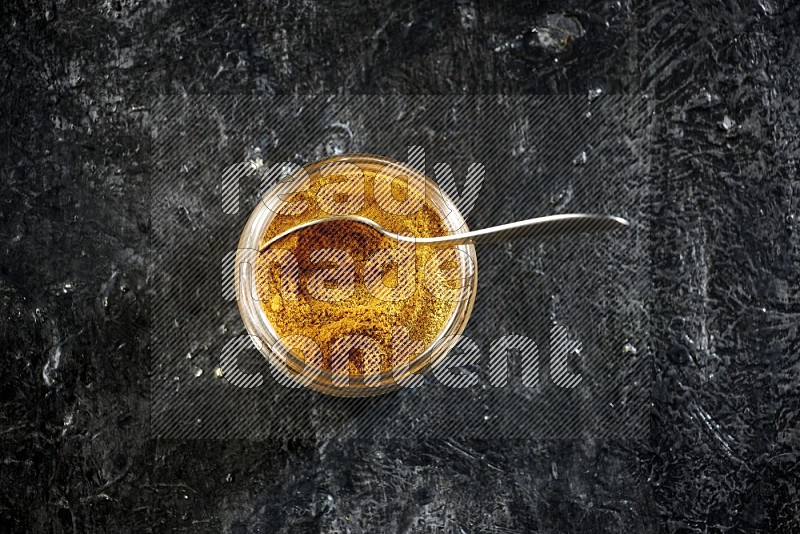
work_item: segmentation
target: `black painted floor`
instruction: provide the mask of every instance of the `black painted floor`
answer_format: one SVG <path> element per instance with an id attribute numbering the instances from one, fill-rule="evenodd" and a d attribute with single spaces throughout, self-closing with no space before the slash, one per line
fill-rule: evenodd
<path id="1" fill-rule="evenodd" d="M 800 395 L 800 242 L 799 113 L 800 81 L 800 5 L 788 0 L 665 2 L 354 2 L 163 2 L 57 0 L 6 2 L 1 6 L 0 107 L 0 356 L 0 523 L 10 532 L 525 532 L 800 531 Z M 425 440 L 245 442 L 149 440 L 150 222 L 150 107 L 158 95 L 259 93 L 540 94 L 584 95 L 599 87 L 607 94 L 646 94 L 654 101 L 652 183 L 653 333 L 654 345 L 650 434 L 644 442 Z"/>

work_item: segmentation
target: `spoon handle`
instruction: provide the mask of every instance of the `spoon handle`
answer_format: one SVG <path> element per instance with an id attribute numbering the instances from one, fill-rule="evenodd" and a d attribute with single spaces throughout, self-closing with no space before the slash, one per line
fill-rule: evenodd
<path id="1" fill-rule="evenodd" d="M 454 245 L 463 244 L 502 243 L 520 237 L 538 237 L 570 235 L 580 233 L 596 233 L 610 231 L 628 227 L 629 223 L 624 219 L 617 217 L 605 215 L 570 214 L 541 217 L 463 233 L 437 237 L 419 238 L 413 240 L 418 244 L 449 244 Z"/>
<path id="2" fill-rule="evenodd" d="M 579 233 L 595 233 L 615 230 L 629 226 L 627 221 L 617 217 L 605 215 L 563 214 L 536 218 L 468 232 L 435 237 L 417 237 L 392 233 L 370 219 L 354 215 L 334 216 L 313 220 L 300 224 L 273 237 L 261 246 L 259 250 L 261 253 L 274 243 L 302 229 L 339 220 L 357 222 L 370 227 L 386 236 L 401 242 L 412 243 L 420 245 L 449 245 L 491 243 L 502 243 L 518 237 L 539 237 L 569 235 Z"/>

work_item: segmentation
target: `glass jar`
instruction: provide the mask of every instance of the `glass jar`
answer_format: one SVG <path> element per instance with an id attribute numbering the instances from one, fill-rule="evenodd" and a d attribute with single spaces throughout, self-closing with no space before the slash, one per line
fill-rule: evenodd
<path id="1" fill-rule="evenodd" d="M 468 232 L 466 223 L 452 200 L 431 180 L 405 164 L 386 158 L 365 154 L 349 154 L 326 159 L 297 170 L 274 185 L 264 195 L 253 211 L 242 232 L 236 255 L 235 282 L 237 303 L 247 331 L 257 348 L 269 360 L 282 384 L 294 387 L 301 385 L 326 394 L 350 397 L 372 396 L 419 384 L 421 376 L 440 364 L 450 350 L 454 347 L 465 328 L 473 307 L 477 286 L 477 265 L 475 249 L 471 244 L 447 246 L 457 250 L 459 254 L 453 254 L 462 283 L 455 290 L 454 305 L 438 335 L 418 354 L 402 365 L 370 374 L 338 373 L 315 366 L 307 365 L 305 358 L 282 339 L 271 322 L 258 295 L 256 259 L 269 227 L 288 199 L 294 194 L 306 190 L 323 169 L 357 167 L 367 175 L 406 179 L 407 184 L 416 183 L 424 185 L 424 194 L 439 216 L 448 234 Z M 428 291 L 419 286 L 415 291 Z"/>

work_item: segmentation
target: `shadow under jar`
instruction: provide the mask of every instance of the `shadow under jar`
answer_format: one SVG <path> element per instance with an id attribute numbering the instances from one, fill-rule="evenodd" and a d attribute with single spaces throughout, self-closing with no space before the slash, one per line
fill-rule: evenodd
<path id="1" fill-rule="evenodd" d="M 265 248 L 267 240 L 304 222 L 334 215 L 358 215 L 372 220 L 393 232 L 425 238 L 469 231 L 456 206 L 433 181 L 400 162 L 371 155 L 357 154 L 334 157 L 308 165 L 275 184 L 256 206 L 244 228 L 237 248 L 235 278 L 238 306 L 250 337 L 287 384 L 300 384 L 323 393 L 342 396 L 371 396 L 418 384 L 421 376 L 439 364 L 457 341 L 471 313 L 477 288 L 476 250 L 472 244 L 435 246 L 399 243 L 358 222 L 338 220 L 299 230 Z"/>

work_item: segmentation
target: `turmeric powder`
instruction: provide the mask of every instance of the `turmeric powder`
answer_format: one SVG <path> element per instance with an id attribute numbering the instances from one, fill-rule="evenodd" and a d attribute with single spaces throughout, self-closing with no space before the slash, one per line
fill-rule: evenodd
<path id="1" fill-rule="evenodd" d="M 299 335 L 312 339 L 320 349 L 318 365 L 330 372 L 336 365 L 336 351 L 345 350 L 346 368 L 350 375 L 362 375 L 391 370 L 410 361 L 432 343 L 443 331 L 455 309 L 456 302 L 435 297 L 426 287 L 423 277 L 424 267 L 436 254 L 435 247 L 402 245 L 357 222 L 335 220 L 325 224 L 302 229 L 276 242 L 258 256 L 255 267 L 256 288 L 262 309 L 280 338 Z M 261 237 L 262 244 L 274 236 L 305 222 L 330 215 L 332 208 L 369 218 L 393 232 L 424 237 L 449 234 L 444 217 L 427 196 L 426 186 L 410 179 L 406 182 L 376 166 L 342 167 L 330 172 L 314 172 L 300 179 L 306 182 L 286 199 L 285 208 L 277 212 Z M 370 339 L 372 344 L 357 344 L 351 349 L 340 344 L 341 339 Z M 286 268 L 287 256 L 291 256 L 293 268 Z M 296 276 L 295 284 L 287 283 L 287 276 Z M 377 256 L 387 261 L 376 261 Z"/>

